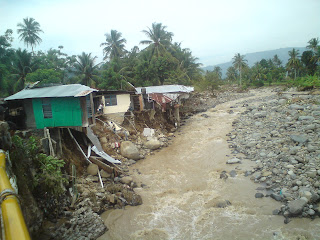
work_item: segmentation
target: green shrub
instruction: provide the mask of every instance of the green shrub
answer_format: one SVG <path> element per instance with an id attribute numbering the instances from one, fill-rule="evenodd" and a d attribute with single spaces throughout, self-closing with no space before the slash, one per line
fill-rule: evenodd
<path id="1" fill-rule="evenodd" d="M 56 195 L 62 194 L 64 190 L 63 183 L 67 182 L 61 171 L 65 164 L 64 160 L 62 160 L 40 153 L 39 144 L 39 140 L 32 136 L 29 139 L 25 140 L 20 137 L 16 135 L 12 138 L 15 148 L 11 153 L 12 158 L 15 162 L 23 159 L 27 160 L 32 163 L 36 171 L 33 181 L 33 187 L 37 187 L 41 186 L 41 188 Z"/>
<path id="2" fill-rule="evenodd" d="M 66 178 L 63 175 L 61 171 L 65 164 L 64 160 L 59 159 L 40 153 L 37 156 L 37 163 L 39 164 L 39 168 L 35 177 L 36 181 L 35 182 L 35 186 L 39 185 L 44 184 L 45 188 L 52 192 L 54 195 L 58 195 L 64 192 L 64 190 L 63 183 L 67 182 Z"/>
<path id="3" fill-rule="evenodd" d="M 294 80 L 294 86 L 295 86 L 302 90 L 304 89 L 319 88 L 320 88 L 320 78 L 318 76 L 314 75 L 315 76 L 309 76 L 297 78 L 295 82 Z"/>
<path id="4" fill-rule="evenodd" d="M 264 82 L 261 80 L 256 80 L 252 82 L 252 85 L 255 87 L 263 87 L 264 86 Z"/>

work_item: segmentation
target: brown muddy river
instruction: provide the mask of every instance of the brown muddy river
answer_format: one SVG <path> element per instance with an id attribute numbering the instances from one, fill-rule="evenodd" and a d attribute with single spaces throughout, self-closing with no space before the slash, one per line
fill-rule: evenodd
<path id="1" fill-rule="evenodd" d="M 244 100 L 237 100 L 232 102 L 225 103 L 207 111 L 208 118 L 203 117 L 199 114 L 192 117 L 187 122 L 175 135 L 176 136 L 171 145 L 142 160 L 131 166 L 130 172 L 136 183 L 148 185 L 144 188 L 135 188 L 136 192 L 142 196 L 143 204 L 139 206 L 109 211 L 102 215 L 109 230 L 98 240 L 111 239 L 185 239 L 315 239 L 320 239 L 320 223 L 319 218 L 315 220 L 297 218 L 292 220 L 289 224 L 284 224 L 284 217 L 272 215 L 272 210 L 281 208 L 281 203 L 267 197 L 260 199 L 254 197 L 259 185 L 252 182 L 248 177 L 244 177 L 244 172 L 251 169 L 255 163 L 244 159 L 241 164 L 227 165 L 226 161 L 233 157 L 227 143 L 227 135 L 232 129 L 232 122 L 244 108 L 235 108 L 233 115 L 227 112 L 233 104 Z M 234 170 L 238 173 L 235 178 L 220 179 L 220 173 L 224 170 L 228 172 Z M 217 203 L 225 203 L 226 199 L 232 204 L 222 208 L 217 207 Z"/>

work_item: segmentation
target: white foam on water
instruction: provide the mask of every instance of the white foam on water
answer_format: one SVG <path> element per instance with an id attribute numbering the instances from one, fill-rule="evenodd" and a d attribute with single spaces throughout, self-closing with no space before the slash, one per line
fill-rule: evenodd
<path id="1" fill-rule="evenodd" d="M 148 222 L 144 221 L 144 228 L 151 229 L 161 229 L 167 233 L 169 239 L 184 239 L 184 236 L 189 236 L 189 239 L 203 239 L 203 227 L 198 222 L 203 214 L 203 206 L 207 201 L 215 196 L 216 192 L 212 191 L 191 191 L 181 194 L 174 190 L 163 193 L 168 195 L 158 198 L 153 207 L 152 213 L 145 217 L 149 218 Z M 215 231 L 215 226 L 211 224 L 208 224 L 210 231 Z M 210 215 L 206 220 L 213 218 Z"/>

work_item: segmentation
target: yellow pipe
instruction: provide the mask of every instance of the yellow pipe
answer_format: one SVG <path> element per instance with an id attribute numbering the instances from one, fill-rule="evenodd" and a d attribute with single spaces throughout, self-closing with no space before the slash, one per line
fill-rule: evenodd
<path id="1" fill-rule="evenodd" d="M 14 190 L 11 185 L 5 169 L 5 153 L 0 149 L 0 193 L 3 193 L 4 190 L 8 190 L 7 198 L 6 196 L 1 204 L 2 218 L 4 229 L 3 227 L 2 232 L 4 231 L 5 240 L 24 240 L 31 239 L 26 225 L 22 213 L 18 200 L 16 195 L 9 193 Z"/>

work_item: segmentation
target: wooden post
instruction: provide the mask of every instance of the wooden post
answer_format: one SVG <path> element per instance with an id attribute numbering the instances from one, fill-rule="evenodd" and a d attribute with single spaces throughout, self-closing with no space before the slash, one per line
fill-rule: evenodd
<path id="1" fill-rule="evenodd" d="M 89 96 L 90 96 L 90 101 L 92 112 L 92 123 L 95 124 L 95 111 L 93 101 L 93 95 L 91 92 Z"/>

